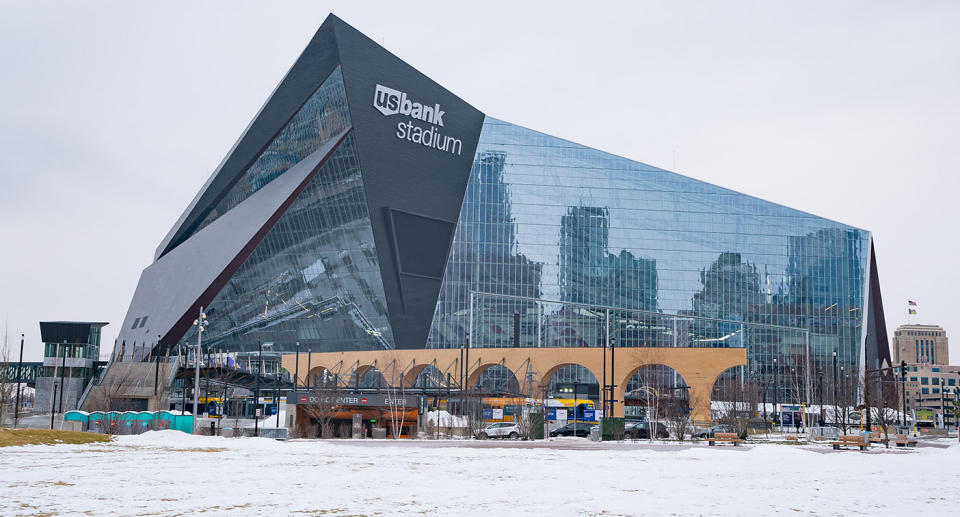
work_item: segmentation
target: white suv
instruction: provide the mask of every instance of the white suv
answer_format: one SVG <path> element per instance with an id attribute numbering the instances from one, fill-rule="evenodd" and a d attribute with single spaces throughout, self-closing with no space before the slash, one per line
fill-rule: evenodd
<path id="1" fill-rule="evenodd" d="M 520 435 L 519 429 L 516 423 L 510 422 L 497 422 L 490 424 L 481 431 L 479 436 L 481 439 L 494 438 L 504 438 L 517 439 Z"/>

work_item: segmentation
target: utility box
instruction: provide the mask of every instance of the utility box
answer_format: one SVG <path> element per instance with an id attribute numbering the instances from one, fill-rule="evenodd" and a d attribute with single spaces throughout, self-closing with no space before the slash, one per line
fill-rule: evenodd
<path id="1" fill-rule="evenodd" d="M 536 440 L 544 439 L 544 417 L 543 413 L 530 412 L 528 416 L 529 422 L 530 435 L 529 439 Z"/>
<path id="2" fill-rule="evenodd" d="M 601 421 L 601 438 L 603 441 L 618 440 L 623 440 L 624 434 L 624 418 L 620 417 L 603 417 Z"/>
<path id="3" fill-rule="evenodd" d="M 352 439 L 360 439 L 364 438 L 364 427 L 363 422 L 362 415 L 355 413 L 352 418 Z"/>

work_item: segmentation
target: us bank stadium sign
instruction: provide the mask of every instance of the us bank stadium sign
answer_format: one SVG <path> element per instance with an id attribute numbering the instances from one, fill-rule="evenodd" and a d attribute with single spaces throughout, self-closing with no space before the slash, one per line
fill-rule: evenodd
<path id="1" fill-rule="evenodd" d="M 440 132 L 444 125 L 443 118 L 445 114 L 438 103 L 431 104 L 412 100 L 406 93 L 383 85 L 376 84 L 373 106 L 384 116 L 402 115 L 408 120 L 398 122 L 395 135 L 399 139 L 404 140 L 436 150 L 453 154 L 460 156 L 462 149 L 462 143 L 460 139 L 445 135 Z"/>
<path id="2" fill-rule="evenodd" d="M 286 404 L 317 405 L 345 406 L 390 407 L 418 407 L 418 398 L 411 396 L 392 396 L 381 394 L 362 395 L 358 394 L 339 394 L 335 395 L 299 392 L 288 394 Z"/>

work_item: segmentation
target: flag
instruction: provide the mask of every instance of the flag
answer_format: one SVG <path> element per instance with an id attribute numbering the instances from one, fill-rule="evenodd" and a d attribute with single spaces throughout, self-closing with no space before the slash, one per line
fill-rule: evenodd
<path id="1" fill-rule="evenodd" d="M 917 314 L 917 310 L 915 309 L 908 309 L 908 313 L 911 315 Z"/>
<path id="2" fill-rule="evenodd" d="M 917 303 L 911 300 L 908 300 L 908 306 L 912 307 L 916 307 L 917 305 Z"/>

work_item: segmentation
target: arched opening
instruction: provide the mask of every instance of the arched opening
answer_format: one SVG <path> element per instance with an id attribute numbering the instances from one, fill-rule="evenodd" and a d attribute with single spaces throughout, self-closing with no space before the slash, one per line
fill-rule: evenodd
<path id="1" fill-rule="evenodd" d="M 322 389 L 332 389 L 336 387 L 338 379 L 337 375 L 332 372 L 328 369 L 322 366 L 318 366 L 311 369 L 305 376 L 302 381 L 305 386 L 309 388 Z"/>
<path id="2" fill-rule="evenodd" d="M 591 422 L 597 421 L 595 410 L 600 408 L 600 386 L 595 374 L 589 369 L 579 364 L 569 363 L 554 366 L 543 375 L 546 394 L 549 399 L 547 405 L 556 409 L 566 409 L 566 421 Z M 552 426 L 561 425 L 564 420 L 559 412 L 548 411 L 547 419 L 554 418 Z"/>
<path id="3" fill-rule="evenodd" d="M 476 380 L 471 384 L 471 388 L 485 395 L 496 396 L 511 396 L 519 394 L 520 386 L 516 377 L 510 369 L 500 364 L 493 364 L 485 367 L 482 366 L 480 372 L 473 375 Z"/>
<path id="4" fill-rule="evenodd" d="M 433 364 L 428 364 L 421 368 L 415 377 L 410 387 L 423 389 L 438 388 L 445 388 L 448 386 L 447 377 L 437 368 Z"/>
<path id="5" fill-rule="evenodd" d="M 356 373 L 352 377 L 353 385 L 358 388 L 362 389 L 367 388 L 380 388 L 389 386 L 385 378 L 381 372 L 377 367 L 370 365 L 364 365 L 357 369 Z"/>
<path id="6" fill-rule="evenodd" d="M 599 382 L 591 370 L 579 364 L 563 364 L 552 368 L 545 375 L 547 390 L 547 396 L 553 398 L 573 398 L 588 399 L 597 402 L 599 398 Z"/>
<path id="7" fill-rule="evenodd" d="M 696 403 L 690 400 L 690 389 L 680 374 L 674 369 L 662 364 L 652 364 L 638 367 L 628 378 L 624 395 L 624 415 L 628 420 L 649 421 L 663 421 L 670 418 L 689 416 L 691 408 Z"/>
<path id="8" fill-rule="evenodd" d="M 746 366 L 738 365 L 727 369 L 717 376 L 711 390 L 711 416 L 713 420 L 736 428 L 745 432 L 750 428 L 764 428 L 768 419 L 776 421 L 772 403 L 768 406 L 767 393 L 763 389 L 756 371 L 751 371 Z"/>

